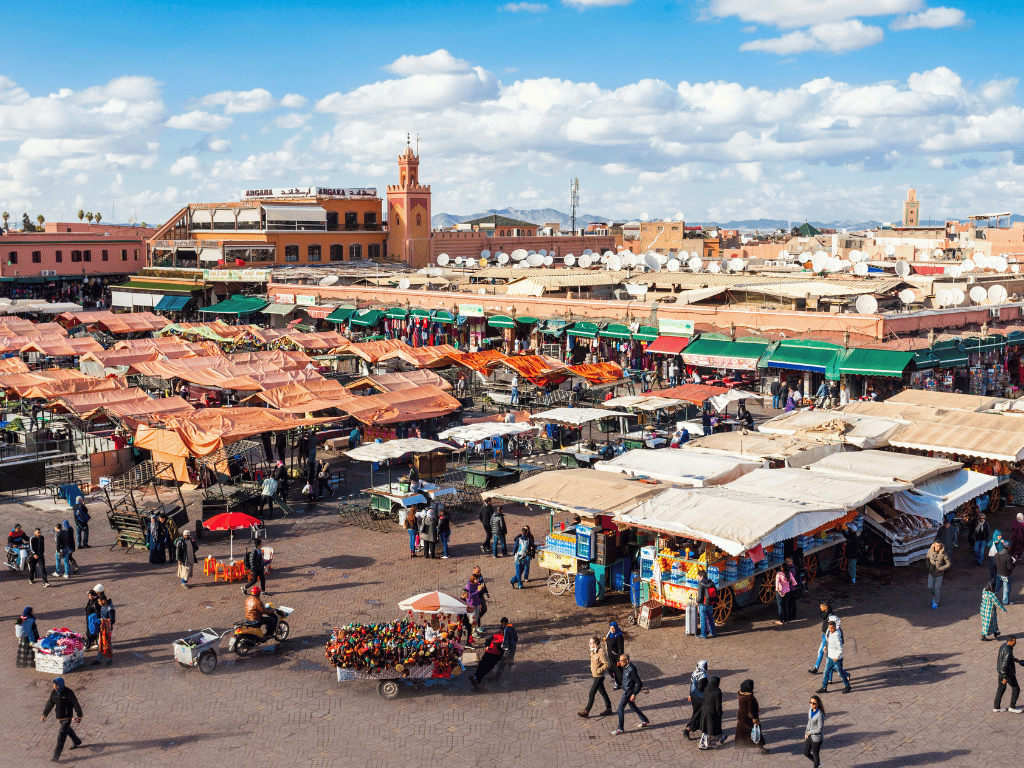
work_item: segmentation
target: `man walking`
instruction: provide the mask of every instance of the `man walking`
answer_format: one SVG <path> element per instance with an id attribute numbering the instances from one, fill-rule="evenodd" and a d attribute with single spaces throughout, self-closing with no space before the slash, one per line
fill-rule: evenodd
<path id="1" fill-rule="evenodd" d="M 83 715 L 81 706 L 72 690 L 66 686 L 63 677 L 55 677 L 52 682 L 52 691 L 44 708 L 41 721 L 45 721 L 51 711 L 56 710 L 55 715 L 60 726 L 56 745 L 51 762 L 58 762 L 66 741 L 69 736 L 73 743 L 71 749 L 77 749 L 83 743 L 72 728 L 72 721 L 76 724 L 81 722 Z"/>
<path id="2" fill-rule="evenodd" d="M 273 477 L 268 475 L 264 480 L 261 489 L 261 493 L 258 512 L 262 520 L 273 520 L 273 498 L 278 489 L 278 483 Z M 266 517 L 262 514 L 265 504 L 268 508 L 268 513 Z"/>
<path id="3" fill-rule="evenodd" d="M 997 580 L 1002 586 L 1002 601 L 1003 605 L 1010 605 L 1010 582 L 1012 571 L 1016 564 L 1011 554 L 1009 548 L 1004 548 L 997 553 L 993 559 Z"/>
<path id="4" fill-rule="evenodd" d="M 642 729 L 651 725 L 650 721 L 636 705 L 636 697 L 642 689 L 643 684 L 636 667 L 631 661 L 628 654 L 622 654 L 618 661 L 618 665 L 622 670 L 622 694 L 618 707 L 618 727 L 611 735 L 619 735 L 625 733 L 624 724 L 625 710 L 628 705 L 640 718 L 640 722 L 637 727 Z"/>
<path id="5" fill-rule="evenodd" d="M 519 404 L 519 374 L 514 372 L 511 383 L 511 390 L 510 405 L 515 406 Z"/>
<path id="6" fill-rule="evenodd" d="M 770 393 L 772 397 L 772 407 L 777 410 L 779 407 L 781 388 L 781 383 L 777 380 L 773 380 L 770 385 Z"/>
<path id="7" fill-rule="evenodd" d="M 827 654 L 828 656 L 823 675 L 822 686 L 816 693 L 827 693 L 827 687 L 832 677 L 833 669 L 838 672 L 845 685 L 843 693 L 851 693 L 850 677 L 843 667 L 843 635 L 837 625 L 837 621 L 829 621 L 829 628 L 826 634 Z"/>
<path id="8" fill-rule="evenodd" d="M 30 584 L 35 584 L 36 568 L 39 567 L 44 587 L 49 587 L 47 576 L 45 558 L 45 537 L 43 537 L 39 528 L 35 528 L 29 543 L 30 550 L 29 563 Z"/>
<path id="9" fill-rule="evenodd" d="M 479 514 L 479 520 L 485 532 L 485 538 L 481 546 L 481 551 L 486 552 L 491 549 L 492 536 L 491 529 L 491 521 L 493 513 L 493 509 L 489 502 L 484 502 L 481 506 Z"/>
<path id="10" fill-rule="evenodd" d="M 494 558 L 498 557 L 497 551 L 499 543 L 502 551 L 502 556 L 507 556 L 508 553 L 506 539 L 507 527 L 502 508 L 499 506 L 494 511 L 491 517 L 490 526 L 491 526 L 492 542 L 491 550 Z"/>
<path id="11" fill-rule="evenodd" d="M 254 548 L 247 556 L 249 561 L 246 565 L 251 574 L 251 579 L 246 585 L 241 588 L 242 594 L 248 594 L 248 590 L 252 587 L 259 581 L 259 586 L 262 593 L 266 595 L 270 593 L 266 592 L 265 575 L 265 565 L 262 552 L 261 544 L 261 540 L 258 536 L 253 543 Z"/>
<path id="12" fill-rule="evenodd" d="M 54 576 L 61 576 L 66 579 L 69 578 L 71 571 L 70 559 L 71 555 L 71 546 L 73 542 L 73 534 L 58 524 L 54 527 L 55 535 L 56 563 Z"/>
<path id="13" fill-rule="evenodd" d="M 1005 712 L 1020 713 L 1024 711 L 1017 707 L 1017 703 L 1020 692 L 1020 688 L 1016 676 L 1014 664 L 1024 665 L 1024 661 L 1016 660 L 1014 656 L 1014 649 L 1016 642 L 1015 636 L 1010 636 L 998 651 L 997 662 L 997 674 L 999 682 L 994 702 L 993 712 Z M 1009 709 L 1001 708 L 1001 701 L 1007 687 L 1010 686 L 1011 694 Z"/>
<path id="14" fill-rule="evenodd" d="M 191 536 L 191 530 L 185 529 L 180 537 L 175 541 L 175 549 L 176 561 L 178 565 L 178 575 L 182 588 L 189 588 L 189 580 L 192 575 L 194 566 L 196 562 L 196 553 L 198 546 Z"/>
<path id="15" fill-rule="evenodd" d="M 504 642 L 504 632 L 498 632 L 492 636 L 490 642 L 481 659 L 476 669 L 469 679 L 475 689 L 484 678 L 499 662 L 503 653 L 502 646 Z"/>
<path id="16" fill-rule="evenodd" d="M 937 609 L 940 596 L 941 586 L 944 575 L 951 566 L 951 562 L 942 543 L 935 541 L 927 553 L 926 562 L 928 573 L 927 585 L 933 596 L 931 608 Z"/>
<path id="17" fill-rule="evenodd" d="M 502 654 L 498 662 L 495 674 L 495 679 L 500 680 L 505 669 L 510 668 L 514 663 L 518 640 L 518 635 L 516 630 L 507 617 L 500 618 L 500 625 L 503 636 L 503 640 L 501 646 Z"/>
<path id="18" fill-rule="evenodd" d="M 89 514 L 88 509 L 81 496 L 78 496 L 73 509 L 77 539 L 77 545 L 78 549 L 89 548 L 89 522 L 91 518 Z"/>
<path id="19" fill-rule="evenodd" d="M 712 638 L 716 636 L 715 625 L 714 608 L 717 602 L 717 588 L 713 581 L 708 577 L 704 568 L 699 568 L 698 573 L 699 577 L 697 603 L 699 618 L 698 638 Z"/>
<path id="20" fill-rule="evenodd" d="M 859 551 L 859 536 L 857 530 L 853 527 L 852 523 L 847 523 L 843 531 L 843 535 L 846 541 L 845 549 L 845 553 L 848 563 L 847 571 L 852 584 L 856 584 L 856 569 Z"/>
<path id="21" fill-rule="evenodd" d="M 611 702 L 604 684 L 604 676 L 610 669 L 610 664 L 608 660 L 601 641 L 597 636 L 592 636 L 589 642 L 590 658 L 590 665 L 592 682 L 586 707 L 577 714 L 581 717 L 587 718 L 593 706 L 596 696 L 599 692 L 605 703 L 605 707 L 600 716 L 607 716 L 612 714 Z"/>

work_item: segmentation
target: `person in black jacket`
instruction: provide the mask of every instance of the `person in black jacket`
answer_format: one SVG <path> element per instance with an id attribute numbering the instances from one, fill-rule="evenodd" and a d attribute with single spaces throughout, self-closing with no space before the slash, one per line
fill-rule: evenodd
<path id="1" fill-rule="evenodd" d="M 997 675 L 999 681 L 993 707 L 993 712 L 1005 712 L 1020 713 L 1024 710 L 1019 709 L 1017 705 L 1020 689 L 1016 676 L 1014 664 L 1024 665 L 1024 661 L 1014 659 L 1014 648 L 1016 641 L 1015 636 L 1010 636 L 998 651 L 997 662 Z M 1007 686 L 1011 689 L 1010 705 L 1008 710 L 1000 706 Z"/>
<path id="2" fill-rule="evenodd" d="M 701 727 L 702 735 L 699 748 L 703 750 L 709 749 L 725 742 L 722 724 L 722 692 L 720 686 L 720 678 L 716 676 L 711 676 L 704 694 L 701 711 Z"/>
<path id="3" fill-rule="evenodd" d="M 991 536 L 991 530 L 984 513 L 978 515 L 976 523 L 968 528 L 968 539 L 974 553 L 976 564 L 982 565 L 987 554 L 987 550 Z"/>
<path id="4" fill-rule="evenodd" d="M 845 555 L 848 562 L 848 566 L 847 570 L 852 584 L 856 584 L 856 569 L 859 552 L 859 536 L 857 531 L 852 524 L 847 523 L 843 530 L 843 535 L 846 541 L 845 550 Z"/>
<path id="5" fill-rule="evenodd" d="M 491 551 L 494 558 L 498 557 L 497 550 L 498 552 L 499 543 L 502 551 L 502 556 L 507 556 L 508 552 L 506 539 L 507 531 L 507 526 L 503 512 L 502 507 L 498 506 L 494 511 L 491 517 L 491 524 L 492 544 Z"/>
<path id="6" fill-rule="evenodd" d="M 611 673 L 614 680 L 613 690 L 620 690 L 622 686 L 622 671 L 617 662 L 620 657 L 624 654 L 624 644 L 625 636 L 617 622 L 613 621 L 609 622 L 610 629 L 605 638 L 606 648 L 609 661 L 611 665 Z"/>
<path id="7" fill-rule="evenodd" d="M 251 580 L 246 585 L 241 588 L 242 594 L 248 594 L 248 590 L 252 587 L 259 581 L 260 590 L 265 596 L 270 594 L 266 592 L 265 573 L 265 564 L 263 559 L 262 546 L 262 540 L 258 537 L 254 539 L 250 565 Z"/>
<path id="8" fill-rule="evenodd" d="M 1010 598 L 1010 586 L 1012 571 L 1016 564 L 1010 553 L 1009 548 L 1004 548 L 997 553 L 992 560 L 996 571 L 997 583 L 1002 583 L 1002 602 L 1004 606 L 1011 605 Z"/>
<path id="9" fill-rule="evenodd" d="M 47 576 L 45 558 L 45 538 L 41 533 L 41 529 L 36 528 L 33 535 L 30 540 L 29 545 L 30 549 L 29 564 L 30 583 L 35 584 L 36 568 L 40 567 L 44 588 L 49 586 Z"/>
<path id="10" fill-rule="evenodd" d="M 485 538 L 481 546 L 481 551 L 486 552 L 491 549 L 492 536 L 491 531 L 491 521 L 493 513 L 493 509 L 488 501 L 481 505 L 479 516 L 479 520 L 485 532 Z"/>
<path id="11" fill-rule="evenodd" d="M 637 727 L 642 729 L 650 726 L 651 722 L 636 704 L 636 697 L 642 689 L 643 684 L 636 666 L 632 663 L 628 654 L 623 654 L 619 657 L 617 665 L 622 671 L 622 693 L 617 711 L 618 719 L 618 727 L 611 735 L 618 735 L 624 733 L 624 724 L 625 710 L 627 706 L 633 710 L 641 720 Z"/>
<path id="12" fill-rule="evenodd" d="M 73 691 L 66 686 L 63 677 L 57 677 L 52 680 L 53 689 L 43 711 L 41 721 L 45 721 L 50 712 L 55 709 L 55 715 L 60 726 L 57 741 L 51 762 L 58 762 L 66 741 L 69 736 L 73 743 L 72 750 L 80 747 L 83 743 L 72 728 L 72 721 L 76 724 L 81 722 L 83 715 L 82 708 Z"/>
<path id="13" fill-rule="evenodd" d="M 772 405 L 773 409 L 778 409 L 781 391 L 781 385 L 779 381 L 773 380 L 770 385 L 770 393 L 772 396 Z"/>

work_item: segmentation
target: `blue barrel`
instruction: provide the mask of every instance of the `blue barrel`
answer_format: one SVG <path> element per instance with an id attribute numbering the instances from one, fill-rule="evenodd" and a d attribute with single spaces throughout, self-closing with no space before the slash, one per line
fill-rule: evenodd
<path id="1" fill-rule="evenodd" d="M 627 571 L 628 560 L 621 560 L 612 565 L 610 572 L 611 589 L 614 591 L 624 591 L 627 587 L 628 569 Z"/>
<path id="2" fill-rule="evenodd" d="M 634 607 L 639 607 L 642 602 L 642 582 L 639 574 L 634 572 L 631 577 L 630 586 L 630 594 L 631 602 Z"/>
<path id="3" fill-rule="evenodd" d="M 597 601 L 597 585 L 595 573 L 591 570 L 585 570 L 577 573 L 575 580 L 575 593 L 576 603 L 578 607 L 586 608 L 593 607 Z"/>

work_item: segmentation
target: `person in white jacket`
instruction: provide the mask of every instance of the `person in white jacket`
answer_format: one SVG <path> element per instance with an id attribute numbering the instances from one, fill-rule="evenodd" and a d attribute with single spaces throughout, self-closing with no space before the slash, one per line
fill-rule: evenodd
<path id="1" fill-rule="evenodd" d="M 823 675 L 822 686 L 816 693 L 827 693 L 827 687 L 831 679 L 833 670 L 838 671 L 845 685 L 843 693 L 851 692 L 850 677 L 843 667 L 843 634 L 839 626 L 839 618 L 832 616 L 829 622 L 829 629 L 826 633 L 827 659 Z"/>

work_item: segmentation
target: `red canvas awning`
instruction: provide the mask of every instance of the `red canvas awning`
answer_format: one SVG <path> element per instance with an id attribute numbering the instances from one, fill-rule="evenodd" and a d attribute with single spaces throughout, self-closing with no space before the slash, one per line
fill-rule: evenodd
<path id="1" fill-rule="evenodd" d="M 684 337 L 660 335 L 658 338 L 646 347 L 645 352 L 674 355 L 682 352 L 691 340 L 689 337 Z"/>

